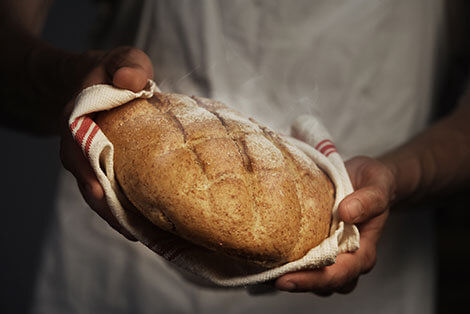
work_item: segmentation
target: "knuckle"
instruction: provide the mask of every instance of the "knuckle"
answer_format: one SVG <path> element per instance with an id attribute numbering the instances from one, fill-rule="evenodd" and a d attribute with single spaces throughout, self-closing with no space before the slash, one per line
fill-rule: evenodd
<path id="1" fill-rule="evenodd" d="M 369 157 L 365 157 L 362 161 L 361 168 L 361 172 L 368 178 L 373 178 L 380 174 L 380 167 L 377 166 L 379 162 L 375 159 Z"/>
<path id="2" fill-rule="evenodd" d="M 137 49 L 130 46 L 120 46 L 122 47 L 118 47 L 110 51 L 109 55 L 112 56 L 124 56 L 129 54 L 135 49 Z"/>
<path id="3" fill-rule="evenodd" d="M 140 67 L 151 76 L 153 76 L 153 67 L 150 59 L 146 53 L 140 49 L 128 46 L 123 46 L 110 51 L 104 59 L 105 70 L 107 74 L 108 78 L 112 78 L 114 74 L 118 70 L 123 67 Z"/>
<path id="4" fill-rule="evenodd" d="M 371 190 L 370 195 L 373 202 L 375 206 L 376 211 L 383 211 L 387 207 L 388 201 L 388 200 L 384 193 L 378 188 L 375 188 Z"/>
<path id="5" fill-rule="evenodd" d="M 342 275 L 336 272 L 335 272 L 333 273 L 332 273 L 329 279 L 325 282 L 324 289 L 322 290 L 328 291 L 332 291 L 337 289 L 342 285 L 344 280 Z"/>
<path id="6" fill-rule="evenodd" d="M 390 201 L 393 201 L 396 197 L 396 184 L 395 177 L 391 169 L 385 168 L 387 169 L 385 182 L 387 182 L 388 186 L 388 196 Z"/>
<path id="7" fill-rule="evenodd" d="M 384 177 L 387 181 L 388 182 L 393 182 L 394 180 L 394 175 L 391 169 L 390 169 L 384 165 L 383 164 L 383 169 Z"/>
<path id="8" fill-rule="evenodd" d="M 310 277 L 306 277 L 302 278 L 299 278 L 299 279 L 295 281 L 296 289 L 295 287 L 295 292 L 299 292 L 312 291 L 315 289 L 315 281 Z"/>
<path id="9" fill-rule="evenodd" d="M 129 55 L 135 56 L 138 57 L 147 58 L 147 54 L 143 51 L 137 48 L 131 48 L 129 51 Z"/>
<path id="10" fill-rule="evenodd" d="M 147 59 L 148 58 L 146 53 L 140 49 L 129 46 L 125 46 L 117 48 L 110 53 L 110 56 L 111 60 L 116 61 L 113 63 L 117 66 L 120 66 L 130 59 L 131 60 L 135 58 L 143 58 Z"/>

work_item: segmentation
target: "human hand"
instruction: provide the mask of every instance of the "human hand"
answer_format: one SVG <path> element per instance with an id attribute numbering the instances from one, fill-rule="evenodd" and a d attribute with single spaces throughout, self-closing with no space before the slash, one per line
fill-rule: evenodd
<path id="1" fill-rule="evenodd" d="M 111 84 L 119 88 L 128 89 L 136 92 L 141 90 L 146 86 L 148 79 L 153 79 L 153 67 L 151 61 L 145 53 L 137 49 L 126 47 L 113 49 L 110 53 L 83 55 L 89 57 L 96 57 L 96 67 L 85 77 L 79 90 L 97 84 Z M 103 190 L 92 169 L 88 161 L 83 154 L 80 147 L 75 141 L 69 129 L 68 123 L 68 119 L 73 109 L 74 103 L 74 99 L 66 105 L 64 111 L 61 132 L 60 156 L 64 167 L 74 175 L 76 179 L 81 193 L 88 205 L 112 227 L 130 240 L 137 240 L 123 228 L 112 214 L 107 204 Z"/>
<path id="2" fill-rule="evenodd" d="M 376 259 L 376 247 L 389 212 L 390 203 L 395 198 L 395 179 L 390 170 L 378 160 L 366 157 L 355 157 L 345 163 L 355 191 L 346 197 L 340 204 L 338 209 L 340 217 L 344 222 L 356 224 L 360 232 L 360 249 L 355 252 L 339 254 L 335 264 L 314 270 L 300 271 L 287 274 L 282 276 L 276 280 L 275 285 L 277 289 L 294 292 L 303 292 L 310 291 L 322 296 L 328 296 L 335 292 L 340 293 L 349 293 L 356 287 L 359 276 L 368 272 L 374 267 Z"/>

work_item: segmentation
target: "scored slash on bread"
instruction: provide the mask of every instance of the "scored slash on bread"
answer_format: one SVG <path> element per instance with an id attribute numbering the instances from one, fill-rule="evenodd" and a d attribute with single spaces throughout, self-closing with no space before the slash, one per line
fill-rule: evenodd
<path id="1" fill-rule="evenodd" d="M 201 246 L 268 267 L 273 267 L 301 258 L 312 248 L 328 237 L 334 200 L 334 187 L 327 175 L 304 153 L 290 144 L 281 136 L 252 119 L 248 119 L 221 103 L 210 99 L 173 94 L 156 93 L 151 99 L 139 99 L 97 115 L 95 121 L 114 146 L 114 164 L 117 180 L 129 201 L 156 226 Z"/>

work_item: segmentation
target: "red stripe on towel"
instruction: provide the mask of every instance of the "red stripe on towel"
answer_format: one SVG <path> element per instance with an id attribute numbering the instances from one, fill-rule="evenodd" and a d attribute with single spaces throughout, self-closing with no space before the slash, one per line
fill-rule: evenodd
<path id="1" fill-rule="evenodd" d="M 87 158 L 89 154 L 89 150 L 92 142 L 99 129 L 98 125 L 97 125 L 94 123 L 93 122 L 94 126 L 91 132 L 86 141 L 85 148 L 85 153 L 87 156 Z"/>
<path id="2" fill-rule="evenodd" d="M 320 141 L 315 147 L 316 150 L 319 150 L 322 145 L 328 142 L 331 143 L 331 141 L 327 139 Z"/>
<path id="3" fill-rule="evenodd" d="M 83 140 L 85 136 L 93 122 L 89 117 L 85 116 L 83 121 L 78 131 L 76 132 L 75 137 L 76 140 L 80 145 L 83 149 Z"/>
<path id="4" fill-rule="evenodd" d="M 335 149 L 333 149 L 327 152 L 325 152 L 325 156 L 327 157 L 331 154 L 337 152 L 337 150 Z"/>
<path id="5" fill-rule="evenodd" d="M 336 147 L 332 144 L 328 144 L 330 145 L 327 145 L 321 148 L 320 152 L 323 154 L 325 154 L 328 150 L 332 149 L 336 149 Z"/>
<path id="6" fill-rule="evenodd" d="M 73 131 L 75 129 L 79 122 L 82 117 L 77 117 L 74 121 L 70 126 L 70 130 Z"/>

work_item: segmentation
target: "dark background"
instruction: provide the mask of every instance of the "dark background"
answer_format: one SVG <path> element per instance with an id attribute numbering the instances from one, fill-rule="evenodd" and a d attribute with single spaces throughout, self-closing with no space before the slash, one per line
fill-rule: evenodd
<path id="1" fill-rule="evenodd" d="M 40 138 L 20 133 L 0 127 L 0 193 L 2 200 L 0 206 L 2 221 L 0 229 L 0 250 L 1 254 L 0 265 L 0 313 L 28 313 L 30 308 L 36 273 L 49 220 L 53 212 L 58 175 L 61 164 L 59 158 L 59 141 L 58 137 Z M 56 0 L 52 7 L 42 36 L 55 46 L 74 51 L 81 51 L 90 46 L 90 28 L 96 18 L 97 6 L 89 0 L 83 1 L 75 0 Z"/>
<path id="2" fill-rule="evenodd" d="M 1 152 L 0 157 L 0 190 L 2 201 L 0 206 L 2 221 L 0 232 L 1 257 L 0 262 L 0 313 L 27 313 L 30 306 L 38 263 L 49 220 L 53 212 L 57 181 L 60 165 L 58 150 L 59 138 L 39 138 L 19 133 L 0 127 Z M 469 291 L 467 282 L 470 278 L 470 246 L 467 233 L 470 215 L 469 209 L 468 192 L 463 192 L 439 205 L 437 226 L 438 250 L 438 294 L 436 295 L 439 313 L 454 313 L 465 312 Z M 460 0 L 452 0 L 447 10 L 448 20 L 447 49 L 442 52 L 446 61 L 439 69 L 439 79 L 436 88 L 436 115 L 440 116 L 450 111 L 458 98 L 469 72 L 468 61 L 470 25 L 470 1 Z M 82 51 L 92 45 L 91 33 L 101 10 L 99 1 L 56 0 L 49 15 L 43 35 L 46 40 L 58 47 L 74 51 Z"/>

